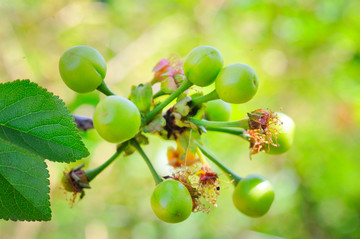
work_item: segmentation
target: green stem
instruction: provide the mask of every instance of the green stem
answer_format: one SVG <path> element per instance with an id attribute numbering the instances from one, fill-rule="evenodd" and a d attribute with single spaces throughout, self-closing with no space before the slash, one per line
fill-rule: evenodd
<path id="1" fill-rule="evenodd" d="M 231 128 L 221 127 L 205 127 L 206 130 L 209 131 L 221 132 L 237 136 L 239 136 L 244 139 L 247 140 L 248 140 L 249 137 L 247 133 L 246 129 Z"/>
<path id="2" fill-rule="evenodd" d="M 236 121 L 212 121 L 202 120 L 198 120 L 191 118 L 187 119 L 192 123 L 198 126 L 211 127 L 237 127 L 245 129 L 249 129 L 249 119 L 244 119 Z"/>
<path id="3" fill-rule="evenodd" d="M 151 111 L 144 116 L 142 123 L 143 126 L 150 122 L 159 112 L 161 112 L 163 108 L 164 108 L 176 98 L 183 92 L 189 88 L 193 85 L 189 80 L 185 80 L 179 88 L 175 91 L 166 99 L 161 103 L 158 105 Z"/>
<path id="4" fill-rule="evenodd" d="M 88 170 L 84 170 L 85 173 L 87 177 L 89 182 L 91 181 L 99 174 L 111 164 L 124 150 L 127 145 L 128 144 L 124 143 L 123 144 L 119 146 L 117 150 L 106 162 L 94 169 Z"/>
<path id="5" fill-rule="evenodd" d="M 210 160 L 215 164 L 223 171 L 232 179 L 234 180 L 233 182 L 235 186 L 239 183 L 242 178 L 234 172 L 224 164 L 220 161 L 213 155 L 203 146 L 199 143 L 200 142 L 195 141 L 196 144 L 203 154 Z"/>
<path id="6" fill-rule="evenodd" d="M 160 90 L 156 93 L 153 95 L 153 99 L 155 99 L 164 95 L 169 95 L 169 93 L 167 93 L 163 90 L 162 89 Z"/>
<path id="7" fill-rule="evenodd" d="M 139 144 L 134 138 L 133 140 L 132 138 L 131 143 L 136 149 L 143 158 L 145 161 L 151 172 L 156 184 L 158 184 L 162 182 L 163 181 L 162 179 L 156 171 L 149 159 Z"/>
<path id="8" fill-rule="evenodd" d="M 192 100 L 191 102 L 191 106 L 195 106 L 206 102 L 214 100 L 219 99 L 219 97 L 216 91 L 217 90 L 214 90 L 208 94 L 201 96 Z"/>
<path id="9" fill-rule="evenodd" d="M 109 89 L 105 82 L 106 81 L 102 81 L 101 85 L 96 89 L 98 90 L 107 96 L 113 95 L 117 95 L 114 92 Z"/>

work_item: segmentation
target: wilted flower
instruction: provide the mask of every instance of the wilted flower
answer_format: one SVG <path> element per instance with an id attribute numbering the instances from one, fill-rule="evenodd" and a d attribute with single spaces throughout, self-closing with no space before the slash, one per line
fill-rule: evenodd
<path id="1" fill-rule="evenodd" d="M 185 167 L 179 168 L 169 177 L 180 182 L 184 184 L 190 193 L 193 201 L 193 212 L 202 212 L 209 213 L 211 209 L 211 205 L 217 207 L 216 201 L 220 191 L 220 182 L 217 173 L 211 170 L 211 168 L 207 166 L 203 166 L 199 169 L 197 164 L 190 167 Z"/>
<path id="2" fill-rule="evenodd" d="M 198 189 L 202 198 L 207 202 L 211 204 L 215 207 L 217 207 L 216 201 L 219 194 L 220 186 L 220 181 L 218 177 L 218 175 L 214 170 L 213 172 L 209 165 L 203 165 L 200 170 L 195 173 L 199 176 Z M 202 202 L 199 206 L 199 211 L 203 211 L 207 213 L 211 212 L 210 211 L 210 207 L 203 203 Z"/>
<path id="3" fill-rule="evenodd" d="M 277 125 L 280 125 L 281 123 L 278 117 L 274 112 L 270 111 L 265 111 L 261 109 L 248 113 L 249 121 L 249 125 L 250 129 L 247 130 L 248 135 L 250 143 L 250 156 L 259 152 L 264 151 L 271 145 L 278 146 L 276 139 L 277 139 L 278 130 L 276 129 Z"/>
<path id="4" fill-rule="evenodd" d="M 62 184 L 65 190 L 73 193 L 72 203 L 74 203 L 77 194 L 80 194 L 80 199 L 85 195 L 83 189 L 86 188 L 91 188 L 89 184 L 89 181 L 84 170 L 80 169 L 85 165 L 83 164 L 71 169 L 68 173 L 64 173 L 62 180 Z"/>

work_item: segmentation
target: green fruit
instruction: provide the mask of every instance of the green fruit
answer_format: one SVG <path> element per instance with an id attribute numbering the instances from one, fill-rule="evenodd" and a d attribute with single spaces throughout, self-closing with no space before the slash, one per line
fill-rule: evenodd
<path id="1" fill-rule="evenodd" d="M 266 147 L 266 153 L 271 154 L 280 154 L 284 153 L 290 149 L 293 143 L 295 127 L 295 125 L 294 121 L 290 117 L 283 113 L 277 112 L 276 113 L 278 116 L 281 123 L 280 125 L 275 126 L 276 130 L 280 133 L 276 135 L 278 137 L 275 139 L 273 139 L 275 143 L 277 143 L 279 146 L 270 145 L 269 147 Z"/>
<path id="2" fill-rule="evenodd" d="M 105 77 L 106 73 L 106 63 L 102 55 L 96 50 L 88 46 L 77 46 L 67 49 L 60 58 L 59 65 L 59 69 L 61 77 L 67 86 L 71 89 L 79 93 L 85 93 L 90 92 L 96 89 L 101 84 Z"/>
<path id="3" fill-rule="evenodd" d="M 256 74 L 254 70 L 249 66 L 245 64 L 239 63 L 235 63 L 223 68 L 216 79 L 215 83 L 216 91 L 220 99 L 226 102 L 231 103 L 237 104 L 244 103 L 248 101 L 253 98 L 257 91 L 258 87 L 258 79 Z"/>
<path id="4" fill-rule="evenodd" d="M 151 197 L 151 205 L 154 212 L 159 219 L 165 222 L 170 223 L 178 223 L 183 221 L 187 219 L 190 215 L 192 211 L 193 204 L 191 196 L 187 188 L 180 182 L 173 180 L 167 180 L 157 185 Z"/>
<path id="5" fill-rule="evenodd" d="M 210 46 L 200 46 L 193 49 L 187 56 L 184 63 L 184 67 L 183 67 L 185 75 L 189 81 L 198 86 L 208 86 L 214 82 L 218 74 L 221 70 L 223 66 L 223 59 L 221 53 L 216 49 Z"/>
<path id="6" fill-rule="evenodd" d="M 259 175 L 252 174 L 254 175 L 249 175 L 241 180 L 236 186 L 233 195 L 233 200 L 234 204 L 239 211 L 246 215 L 250 217 L 260 217 L 267 213 L 271 206 L 274 199 L 274 193 L 273 188 L 269 181 L 265 178 Z"/>
<path id="7" fill-rule="evenodd" d="M 214 121 L 227 121 L 230 119 L 231 115 L 232 109 L 230 104 L 219 99 L 217 100 L 210 101 L 206 103 L 205 117 L 207 120 Z"/>
<path id="8" fill-rule="evenodd" d="M 118 96 L 108 96 L 99 102 L 95 110 L 93 120 L 95 128 L 101 137 L 107 141 L 113 143 L 120 143 L 130 139 L 135 136 L 138 132 L 141 124 L 141 118 L 140 113 L 138 109 L 133 102 L 125 98 Z"/>

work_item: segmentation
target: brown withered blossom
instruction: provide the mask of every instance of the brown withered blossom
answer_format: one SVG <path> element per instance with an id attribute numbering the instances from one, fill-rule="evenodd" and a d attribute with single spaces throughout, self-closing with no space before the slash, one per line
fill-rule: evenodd
<path id="1" fill-rule="evenodd" d="M 180 168 L 169 177 L 180 182 L 184 184 L 190 193 L 193 201 L 193 212 L 204 212 L 208 214 L 211 210 L 211 206 L 217 207 L 216 201 L 218 196 L 220 193 L 220 181 L 216 172 L 212 171 L 209 166 L 202 166 L 199 170 L 199 163 L 190 167 L 184 167 Z"/>
<path id="2" fill-rule="evenodd" d="M 281 123 L 278 116 L 274 112 L 270 111 L 266 111 L 261 109 L 258 109 L 248 114 L 249 120 L 249 129 L 247 131 L 250 143 L 250 156 L 259 152 L 267 150 L 270 145 L 278 146 L 277 141 L 277 136 L 278 132 L 277 128 Z"/>

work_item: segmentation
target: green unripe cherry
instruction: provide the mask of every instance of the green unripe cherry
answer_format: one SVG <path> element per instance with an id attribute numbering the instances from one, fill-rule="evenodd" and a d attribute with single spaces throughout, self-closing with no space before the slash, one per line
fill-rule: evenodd
<path id="1" fill-rule="evenodd" d="M 244 214 L 250 217 L 260 217 L 267 213 L 271 206 L 274 199 L 274 191 L 272 186 L 268 180 L 260 175 L 252 174 L 242 179 L 236 186 L 233 195 L 233 202 L 237 209 Z"/>
<path id="2" fill-rule="evenodd" d="M 183 221 L 187 219 L 190 215 L 192 211 L 193 204 L 191 196 L 188 190 L 181 182 L 169 179 L 157 185 L 151 197 L 151 206 L 154 212 L 159 219 L 165 222 L 170 223 L 178 223 Z"/>
<path id="3" fill-rule="evenodd" d="M 226 102 L 236 104 L 244 103 L 248 101 L 253 98 L 257 91 L 258 87 L 258 78 L 254 70 L 249 66 L 245 64 L 239 63 L 235 63 L 223 68 L 219 74 L 216 79 L 215 84 L 216 91 L 220 99 Z"/>
<path id="4" fill-rule="evenodd" d="M 280 133 L 277 136 L 276 141 L 274 138 L 274 142 L 276 142 L 279 146 L 270 145 L 269 147 L 266 147 L 266 153 L 271 154 L 280 154 L 284 153 L 290 149 L 293 143 L 295 127 L 295 124 L 291 117 L 290 117 L 285 114 L 280 112 L 275 112 L 278 116 L 281 123 L 281 124 L 275 126 L 276 130 Z"/>
<path id="5" fill-rule="evenodd" d="M 208 101 L 206 104 L 205 117 L 207 120 L 214 121 L 227 121 L 230 119 L 231 115 L 232 109 L 230 104 L 219 99 L 217 100 Z"/>
<path id="6" fill-rule="evenodd" d="M 127 99 L 119 96 L 108 96 L 100 101 L 96 107 L 93 119 L 94 127 L 102 138 L 109 142 L 114 143 L 120 143 L 130 139 L 135 136 L 138 132 L 141 124 L 141 118 L 140 113 L 138 109 L 134 103 Z"/>
<path id="7" fill-rule="evenodd" d="M 198 86 L 208 86 L 214 82 L 218 74 L 221 70 L 223 66 L 223 59 L 221 53 L 216 49 L 210 46 L 200 46 L 193 49 L 187 56 L 184 63 L 184 67 L 183 67 L 185 75 L 189 81 Z"/>
<path id="8" fill-rule="evenodd" d="M 85 93 L 90 92 L 94 90 L 100 86 L 105 77 L 106 73 L 106 63 L 102 55 L 98 51 L 91 47 L 81 45 L 70 48 L 64 52 L 60 59 L 59 64 L 59 69 L 61 77 L 67 86 L 71 89 L 79 93 Z"/>

